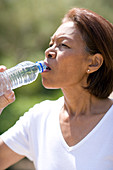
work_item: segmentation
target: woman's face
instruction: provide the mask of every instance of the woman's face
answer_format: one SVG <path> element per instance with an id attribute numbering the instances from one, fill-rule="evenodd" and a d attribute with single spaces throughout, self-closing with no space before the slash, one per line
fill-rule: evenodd
<path id="1" fill-rule="evenodd" d="M 45 88 L 62 88 L 74 86 L 74 88 L 76 84 L 80 84 L 83 85 L 84 77 L 86 75 L 87 67 L 87 56 L 85 50 L 85 44 L 82 38 L 80 33 L 76 27 L 75 26 L 73 22 L 66 22 L 59 27 L 52 37 L 50 42 L 50 46 L 45 52 L 45 60 L 44 60 L 49 67 L 50 69 L 45 70 L 42 74 L 42 82 Z"/>

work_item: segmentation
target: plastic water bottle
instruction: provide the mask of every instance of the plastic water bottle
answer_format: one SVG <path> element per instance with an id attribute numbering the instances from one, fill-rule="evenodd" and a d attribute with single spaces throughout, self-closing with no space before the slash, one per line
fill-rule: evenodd
<path id="1" fill-rule="evenodd" d="M 24 85 L 26 85 L 33 82 L 34 81 L 35 81 L 38 76 L 39 73 L 43 72 L 46 68 L 47 67 L 44 63 L 43 61 L 38 62 L 34 63 L 30 61 L 25 61 L 23 62 L 22 62 L 15 66 L 3 72 L 0 72 L 0 96 L 4 94 L 7 90 L 11 89 L 15 89 Z"/>

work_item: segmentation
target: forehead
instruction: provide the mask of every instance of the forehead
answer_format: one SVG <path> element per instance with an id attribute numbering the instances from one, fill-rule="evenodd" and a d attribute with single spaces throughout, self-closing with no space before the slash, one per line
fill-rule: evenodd
<path id="1" fill-rule="evenodd" d="M 59 26 L 59 27 L 56 32 L 56 34 L 60 33 L 61 32 L 63 34 L 69 34 L 69 35 L 74 33 L 75 31 L 75 27 L 73 22 L 67 22 L 63 24 Z"/>
<path id="2" fill-rule="evenodd" d="M 74 35 L 75 36 L 79 36 L 80 38 L 80 33 L 74 23 L 75 22 L 70 21 L 68 22 L 61 24 L 53 35 L 52 38 L 53 39 L 62 35 L 70 36 Z"/>

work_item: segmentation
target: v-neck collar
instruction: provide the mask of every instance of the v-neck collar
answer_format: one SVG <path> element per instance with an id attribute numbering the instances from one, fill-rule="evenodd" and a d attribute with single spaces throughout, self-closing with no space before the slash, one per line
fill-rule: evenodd
<path id="1" fill-rule="evenodd" d="M 109 115 L 109 113 L 110 115 L 113 107 L 113 104 L 102 118 L 92 130 L 79 142 L 76 144 L 72 146 L 69 146 L 66 142 L 62 134 L 62 131 L 61 130 L 59 117 L 61 109 L 62 109 L 64 103 L 64 99 L 62 96 L 59 101 L 59 103 L 60 107 L 58 107 L 57 114 L 57 122 L 58 134 L 61 142 L 64 148 L 69 152 L 76 149 L 85 143 L 90 137 L 91 136 L 96 133 L 96 131 L 100 128 L 98 127 L 102 127 L 101 126 Z"/>

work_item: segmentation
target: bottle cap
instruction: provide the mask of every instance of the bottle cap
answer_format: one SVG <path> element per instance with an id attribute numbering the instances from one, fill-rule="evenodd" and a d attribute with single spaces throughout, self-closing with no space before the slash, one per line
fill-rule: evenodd
<path id="1" fill-rule="evenodd" d="M 39 73 L 41 73 L 45 70 L 47 66 L 45 65 L 44 61 L 37 61 L 36 63 L 39 69 Z"/>

